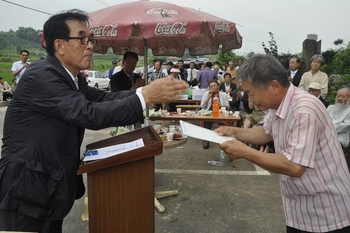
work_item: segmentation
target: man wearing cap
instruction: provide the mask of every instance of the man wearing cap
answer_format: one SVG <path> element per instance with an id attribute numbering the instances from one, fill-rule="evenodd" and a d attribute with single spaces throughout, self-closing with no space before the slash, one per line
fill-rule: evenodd
<path id="1" fill-rule="evenodd" d="M 114 60 L 112 62 L 112 67 L 109 71 L 109 79 L 111 79 L 113 74 L 113 72 L 116 66 L 117 66 L 117 62 L 118 61 Z"/>
<path id="2" fill-rule="evenodd" d="M 176 64 L 174 67 L 170 69 L 170 74 L 173 78 L 173 79 L 177 80 L 181 80 L 180 71 L 180 70 Z"/>
<path id="3" fill-rule="evenodd" d="M 336 102 L 334 105 L 330 105 L 327 109 L 328 112 L 330 116 L 335 129 L 337 133 L 338 138 L 343 148 L 345 148 L 349 146 L 350 136 L 349 138 L 350 124 L 350 107 L 349 105 L 350 101 L 349 96 L 350 98 L 350 89 L 347 87 L 343 87 L 345 88 L 342 88 L 337 91 Z"/>
<path id="4" fill-rule="evenodd" d="M 323 103 L 326 108 L 330 105 L 329 104 L 320 94 L 321 94 L 321 85 L 319 83 L 315 82 L 314 82 L 309 85 L 309 90 L 308 92 L 316 97 Z"/>

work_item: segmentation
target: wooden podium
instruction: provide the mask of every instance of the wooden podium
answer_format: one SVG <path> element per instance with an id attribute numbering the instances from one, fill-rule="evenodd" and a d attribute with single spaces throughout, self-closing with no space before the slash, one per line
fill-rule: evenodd
<path id="1" fill-rule="evenodd" d="M 153 233 L 155 230 L 154 205 L 155 184 L 154 183 L 154 156 L 162 154 L 163 148 L 163 143 L 160 137 L 152 127 L 146 127 L 134 131 L 93 143 L 86 146 L 86 149 L 90 150 L 133 141 L 142 138 L 145 146 L 137 149 L 104 159 L 85 163 L 81 165 L 78 174 L 87 173 L 88 192 L 89 224 L 89 232 L 92 233 L 135 233 L 139 232 L 148 233 Z"/>

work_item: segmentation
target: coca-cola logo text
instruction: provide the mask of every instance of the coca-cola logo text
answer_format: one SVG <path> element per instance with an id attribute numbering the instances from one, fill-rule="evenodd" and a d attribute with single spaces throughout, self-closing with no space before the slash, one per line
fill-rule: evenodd
<path id="1" fill-rule="evenodd" d="M 156 56 L 166 55 L 173 56 L 177 55 L 177 51 L 176 48 L 170 47 L 172 48 L 160 47 L 158 48 L 156 48 L 158 49 L 153 52 L 156 54 L 158 55 Z"/>
<path id="2" fill-rule="evenodd" d="M 95 27 L 91 26 L 90 28 L 90 32 L 94 34 L 96 38 L 97 37 L 114 37 L 118 35 L 118 29 L 117 31 L 118 26 L 117 24 L 113 25 L 111 24 L 110 24 L 103 26 L 99 27 Z"/>
<path id="3" fill-rule="evenodd" d="M 189 23 L 185 22 L 175 22 L 174 24 L 160 23 L 157 24 L 154 31 L 155 33 L 155 35 L 182 35 L 186 34 L 187 24 Z"/>
<path id="4" fill-rule="evenodd" d="M 220 22 L 222 23 L 215 23 L 214 32 L 217 33 L 226 33 L 230 32 L 230 28 L 229 23 L 225 22 Z"/>
<path id="5" fill-rule="evenodd" d="M 164 18 L 177 17 L 181 15 L 177 10 L 168 10 L 161 8 L 152 8 L 148 10 L 147 9 L 146 14 L 151 16 Z"/>
<path id="6" fill-rule="evenodd" d="M 192 53 L 194 50 L 194 55 L 212 54 L 213 52 L 210 46 L 205 46 L 201 47 L 195 47 L 192 51 L 191 49 Z"/>

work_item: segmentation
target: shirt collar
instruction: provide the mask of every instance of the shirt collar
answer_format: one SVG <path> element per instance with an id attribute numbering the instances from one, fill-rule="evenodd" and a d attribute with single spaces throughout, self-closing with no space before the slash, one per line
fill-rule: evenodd
<path id="1" fill-rule="evenodd" d="M 62 65 L 67 72 L 69 74 L 73 81 L 75 81 L 75 78 L 78 78 L 76 77 L 74 77 L 72 73 L 63 65 Z"/>
<path id="2" fill-rule="evenodd" d="M 276 111 L 276 115 L 281 118 L 284 120 L 287 114 L 290 109 L 290 105 L 292 104 L 292 100 L 295 92 L 295 88 L 296 88 L 294 85 L 290 84 L 290 85 L 287 92 L 285 96 L 281 102 L 277 110 Z"/>

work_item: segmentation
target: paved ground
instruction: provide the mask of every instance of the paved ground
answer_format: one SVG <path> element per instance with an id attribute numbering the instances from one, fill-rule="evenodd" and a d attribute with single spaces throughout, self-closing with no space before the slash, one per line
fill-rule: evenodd
<path id="1" fill-rule="evenodd" d="M 180 195 L 161 199 L 160 200 L 167 210 L 163 213 L 159 213 L 155 210 L 156 233 L 219 233 L 223 232 L 244 233 L 278 233 L 285 232 L 285 221 L 279 186 L 278 176 L 261 169 L 246 161 L 242 160 L 237 161 L 237 165 L 234 169 L 227 158 L 223 167 L 215 167 L 207 164 L 208 160 L 219 159 L 219 149 L 216 144 L 211 144 L 209 150 L 202 150 L 199 140 L 189 138 L 187 143 L 180 148 L 165 150 L 163 154 L 156 157 L 156 191 L 179 189 Z M 88 222 L 81 220 L 83 205 L 83 198 L 76 202 L 72 210 L 64 222 L 64 233 L 88 233 Z M 89 143 L 103 139 L 109 136 L 110 129 L 96 131 L 86 130 L 83 148 Z M 3 119 L 7 107 L 0 107 L 0 130 L 2 136 Z"/>

